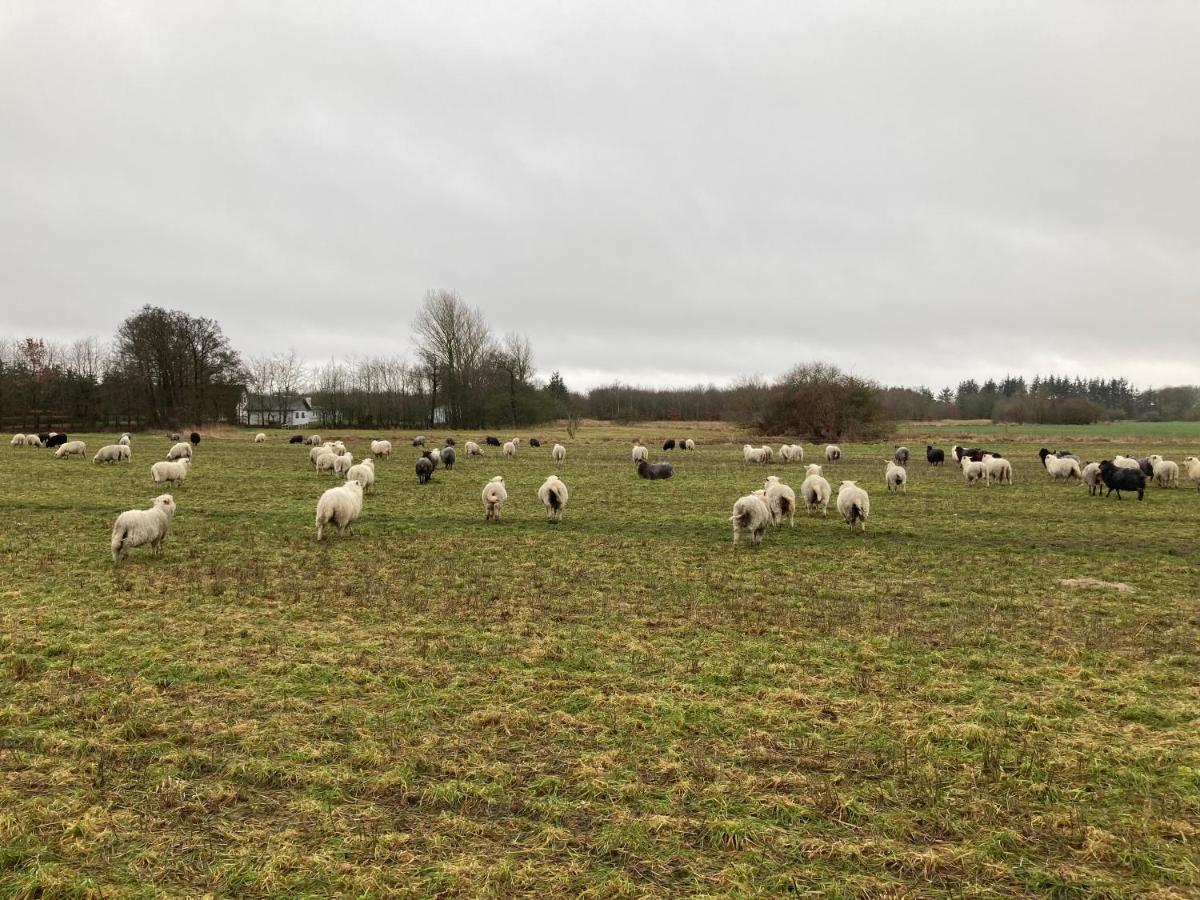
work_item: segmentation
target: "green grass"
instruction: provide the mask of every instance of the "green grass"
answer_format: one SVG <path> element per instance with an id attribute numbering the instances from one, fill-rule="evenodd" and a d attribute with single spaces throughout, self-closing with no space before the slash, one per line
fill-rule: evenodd
<path id="1" fill-rule="evenodd" d="M 882 483 L 884 446 L 847 445 L 829 480 L 855 476 L 873 495 L 869 532 L 854 536 L 833 515 L 769 532 L 761 549 L 731 548 L 731 503 L 773 471 L 799 487 L 801 467 L 745 468 L 734 432 L 678 425 L 583 429 L 560 470 L 572 493 L 563 524 L 548 526 L 534 493 L 552 467 L 548 446 L 507 462 L 494 453 L 418 486 L 407 445 L 384 462 L 355 536 L 314 542 L 315 499 L 332 481 L 307 467 L 307 451 L 276 434 L 262 447 L 240 431 L 202 441 L 191 477 L 174 491 L 180 512 L 160 558 L 138 549 L 116 570 L 107 555 L 112 517 L 155 496 L 147 469 L 168 447 L 159 436 L 135 436 L 132 466 L 53 460 L 49 452 L 0 447 L 0 561 L 0 895 L 310 895 L 742 896 L 815 895 L 1191 896 L 1200 891 L 1200 552 L 1200 497 L 1191 484 L 1119 503 L 1045 480 L 1032 442 L 996 444 L 1015 461 L 1015 487 L 966 488 L 954 471 L 913 463 L 908 496 L 887 496 Z M 654 484 L 634 478 L 627 441 L 633 435 L 700 437 L 696 454 L 673 454 L 678 477 Z M 510 498 L 500 524 L 485 522 L 479 492 L 495 473 L 505 474 Z M 1128 583 L 1135 593 L 1064 589 L 1057 579 L 1084 576 Z M 1181 457 L 1198 449 L 1144 441 L 1128 449 Z M 1110 451 L 1102 432 L 1071 445 L 1090 458 Z M 366 434 L 346 436 L 358 455 Z M 90 452 L 110 439 L 86 435 Z"/>
<path id="2" fill-rule="evenodd" d="M 975 437 L 1003 440 L 1025 441 L 1030 439 L 1055 438 L 1068 441 L 1089 441 L 1100 445 L 1111 444 L 1125 444 L 1139 440 L 1165 444 L 1189 444 L 1193 449 L 1200 445 L 1200 421 L 1145 422 L 1127 421 L 1087 425 L 1017 424 L 997 424 L 973 420 L 941 422 L 906 422 L 899 425 L 896 431 L 901 438 L 912 440 L 919 437 L 945 441 Z M 1110 447 L 1106 452 L 1114 452 Z"/>

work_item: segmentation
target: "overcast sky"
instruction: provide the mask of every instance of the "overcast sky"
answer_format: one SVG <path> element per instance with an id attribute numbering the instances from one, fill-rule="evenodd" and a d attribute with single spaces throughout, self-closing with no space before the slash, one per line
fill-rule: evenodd
<path id="1" fill-rule="evenodd" d="M 781 372 L 795 362 L 820 358 L 889 383 L 940 385 L 1004 372 L 1127 375 L 1142 386 L 1200 380 L 1200 3 L 1060 2 L 590 3 L 103 2 L 0 0 L 0 336 L 109 337 L 121 319 L 147 302 L 216 318 L 246 355 L 296 348 L 307 359 L 410 351 L 410 323 L 426 289 L 451 288 L 482 309 L 494 330 L 530 336 L 541 376 L 559 368 L 575 389 L 613 380 L 679 384 Z"/>

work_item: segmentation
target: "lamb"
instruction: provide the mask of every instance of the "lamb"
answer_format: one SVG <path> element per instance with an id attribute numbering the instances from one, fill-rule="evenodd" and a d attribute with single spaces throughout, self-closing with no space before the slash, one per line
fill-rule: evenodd
<path id="1" fill-rule="evenodd" d="M 354 480 L 361 484 L 365 492 L 372 492 L 375 481 L 374 459 L 369 457 L 359 463 L 350 467 L 346 473 L 346 481 Z"/>
<path id="2" fill-rule="evenodd" d="M 467 441 L 465 445 L 466 453 L 468 457 L 472 457 L 477 456 L 481 457 L 484 455 L 480 445 L 473 441 Z"/>
<path id="3" fill-rule="evenodd" d="M 346 533 L 353 534 L 353 525 L 361 516 L 363 505 L 363 485 L 356 480 L 350 480 L 341 485 L 326 490 L 319 499 L 316 511 L 317 540 L 322 541 L 324 534 L 324 530 L 327 525 L 335 525 L 339 534 Z"/>
<path id="4" fill-rule="evenodd" d="M 192 459 L 186 457 L 176 461 L 162 461 L 154 463 L 151 467 L 151 472 L 154 483 L 168 483 L 186 480 Z"/>
<path id="5" fill-rule="evenodd" d="M 685 442 L 684 449 L 691 451 L 696 449 L 696 444 L 694 439 L 688 438 Z"/>
<path id="6" fill-rule="evenodd" d="M 807 476 L 801 486 L 801 495 L 804 499 L 807 511 L 810 515 L 819 509 L 823 517 L 827 515 L 827 508 L 832 493 L 830 483 L 821 475 L 821 465 L 811 464 L 806 468 Z"/>
<path id="7" fill-rule="evenodd" d="M 995 481 L 1000 484 L 1012 485 L 1012 467 L 1010 462 L 1006 459 L 997 455 L 988 453 L 983 456 L 981 463 L 984 467 L 986 485 L 990 487 L 991 483 Z"/>
<path id="8" fill-rule="evenodd" d="M 145 510 L 138 509 L 125 511 L 117 517 L 112 528 L 111 547 L 114 565 L 125 557 L 129 549 L 147 544 L 151 545 L 152 554 L 156 556 L 169 532 L 171 523 L 176 510 L 175 502 L 171 494 L 163 494 L 154 499 L 150 508 Z"/>
<path id="9" fill-rule="evenodd" d="M 870 510 L 869 496 L 866 491 L 861 488 L 852 480 L 842 481 L 837 497 L 837 507 L 852 531 L 857 522 L 860 527 L 861 531 L 865 532 Z"/>
<path id="10" fill-rule="evenodd" d="M 51 433 L 47 440 L 43 441 L 44 446 L 49 447 L 57 447 L 68 442 L 68 436 L 64 433 Z"/>
<path id="11" fill-rule="evenodd" d="M 647 448 L 639 443 L 635 443 L 632 448 L 632 459 L 635 464 L 641 461 L 648 461 L 648 452 Z"/>
<path id="12" fill-rule="evenodd" d="M 830 444 L 825 447 L 825 457 L 827 462 L 833 462 L 841 459 L 841 449 L 836 445 Z"/>
<path id="13" fill-rule="evenodd" d="M 1051 454 L 1042 457 L 1042 462 L 1048 474 L 1055 480 L 1069 481 L 1073 477 L 1082 479 L 1082 470 L 1077 460 L 1069 457 L 1059 457 Z"/>
<path id="14" fill-rule="evenodd" d="M 82 441 L 70 441 L 59 446 L 54 453 L 54 458 L 68 458 L 74 456 L 84 457 L 86 452 L 86 444 Z"/>
<path id="15" fill-rule="evenodd" d="M 265 433 L 259 433 L 254 436 L 253 442 L 257 444 L 266 442 L 266 437 Z"/>
<path id="16" fill-rule="evenodd" d="M 1156 454 L 1150 457 L 1153 467 L 1152 474 L 1155 481 L 1163 488 L 1173 485 L 1178 488 L 1179 466 L 1173 461 L 1164 459 Z"/>
<path id="17" fill-rule="evenodd" d="M 786 515 L 789 522 L 789 527 L 794 527 L 794 516 L 796 508 L 796 496 L 794 490 L 789 486 L 781 482 L 777 476 L 768 476 L 764 485 L 765 497 L 772 520 L 772 524 L 778 526 Z"/>
<path id="18" fill-rule="evenodd" d="M 102 447 L 98 450 L 93 459 L 93 464 L 104 462 L 103 463 L 129 461 L 131 457 L 131 452 L 129 446 L 125 445 L 114 444 Z"/>
<path id="19" fill-rule="evenodd" d="M 415 462 L 415 470 L 420 484 L 426 484 L 431 480 L 434 469 L 434 463 L 427 452 Z"/>
<path id="20" fill-rule="evenodd" d="M 555 522 L 561 522 L 569 497 L 566 485 L 556 475 L 550 475 L 538 490 L 538 496 L 547 509 L 548 521 Z"/>
<path id="21" fill-rule="evenodd" d="M 502 476 L 495 476 L 483 487 L 482 498 L 487 520 L 499 520 L 502 506 L 507 501 L 507 494 Z"/>
<path id="22" fill-rule="evenodd" d="M 417 447 L 423 447 L 426 442 L 425 436 L 418 436 L 413 438 L 412 442 L 412 446 Z"/>
<path id="23" fill-rule="evenodd" d="M 940 448 L 936 448 L 931 445 L 927 445 L 927 450 L 926 454 L 928 463 L 932 466 L 943 465 L 945 460 L 945 454 L 944 450 Z"/>
<path id="24" fill-rule="evenodd" d="M 456 453 L 453 447 L 446 447 L 441 450 L 440 457 L 441 463 L 447 471 L 452 470 L 456 461 Z"/>
<path id="25" fill-rule="evenodd" d="M 1100 473 L 1100 468 L 1099 463 L 1093 462 L 1089 462 L 1083 468 L 1080 475 L 1082 483 L 1089 487 L 1089 494 L 1093 495 L 1102 496 L 1103 492 L 1103 484 Z"/>
<path id="26" fill-rule="evenodd" d="M 733 506 L 733 513 L 730 518 L 733 528 L 733 542 L 736 547 L 743 533 L 750 533 L 752 546 L 758 546 L 772 518 L 770 509 L 764 497 L 752 493 L 738 499 Z"/>
<path id="27" fill-rule="evenodd" d="M 26 435 L 22 434 L 15 434 L 10 441 L 10 446 L 17 447 L 24 446 L 26 442 Z"/>
<path id="28" fill-rule="evenodd" d="M 201 437 L 199 433 L 194 431 L 190 433 L 189 440 L 192 445 L 197 445 L 201 442 Z"/>
<path id="29" fill-rule="evenodd" d="M 1136 491 L 1140 502 L 1143 499 L 1146 479 L 1140 467 L 1118 466 L 1114 460 L 1103 460 L 1099 464 L 1101 478 L 1108 489 L 1106 497 L 1110 497 L 1115 489 L 1119 501 L 1121 498 L 1121 490 L 1129 492 Z"/>
<path id="30" fill-rule="evenodd" d="M 673 477 L 673 467 L 670 463 L 662 462 L 651 464 L 644 459 L 637 462 L 637 472 L 640 478 L 651 480 L 664 480 Z"/>
<path id="31" fill-rule="evenodd" d="M 370 445 L 371 453 L 375 459 L 390 457 L 392 447 L 390 442 L 386 440 L 372 440 Z"/>
<path id="32" fill-rule="evenodd" d="M 318 446 L 322 444 L 321 437 L 317 434 L 312 434 L 305 442 L 306 444 L 312 446 Z"/>
<path id="33" fill-rule="evenodd" d="M 297 434 L 292 436 L 289 440 L 288 444 L 301 444 L 305 443 L 305 438 L 301 435 Z"/>
<path id="34" fill-rule="evenodd" d="M 666 451 L 673 450 L 676 445 L 676 441 L 673 439 L 667 439 L 662 446 L 662 450 Z"/>
<path id="35" fill-rule="evenodd" d="M 899 466 L 906 466 L 909 459 L 909 451 L 907 447 L 903 446 L 897 446 L 894 451 L 894 459 Z"/>
<path id="36" fill-rule="evenodd" d="M 889 492 L 902 492 L 906 493 L 907 477 L 906 469 L 902 466 L 892 461 L 886 461 L 885 478 L 886 485 Z"/>
<path id="37" fill-rule="evenodd" d="M 178 442 L 168 452 L 166 459 L 172 461 L 183 458 L 192 458 L 192 446 L 186 442 Z"/>
<path id="38" fill-rule="evenodd" d="M 318 473 L 325 472 L 335 473 L 338 460 L 342 458 L 330 450 L 326 450 L 316 457 L 315 468 Z"/>
<path id="39" fill-rule="evenodd" d="M 551 452 L 552 458 L 555 462 L 561 463 L 565 461 L 566 453 L 566 449 L 563 445 L 556 443 L 553 447 Z"/>
<path id="40" fill-rule="evenodd" d="M 335 457 L 332 468 L 333 474 L 346 476 L 353 465 L 353 455 L 348 452 Z"/>
<path id="41" fill-rule="evenodd" d="M 503 453 L 506 458 L 515 458 L 517 450 L 517 445 L 512 440 L 503 444 Z"/>
<path id="42" fill-rule="evenodd" d="M 986 478 L 986 470 L 982 461 L 975 461 L 966 456 L 963 456 L 960 464 L 966 483 L 970 485 Z"/>
<path id="43" fill-rule="evenodd" d="M 131 442 L 131 436 L 127 433 L 121 435 L 117 442 L 118 445 L 129 446 Z"/>
<path id="44" fill-rule="evenodd" d="M 1189 456 L 1184 459 L 1184 465 L 1189 479 L 1193 480 L 1197 482 L 1197 490 L 1200 491 L 1200 459 L 1194 456 Z"/>
<path id="45" fill-rule="evenodd" d="M 487 436 L 485 439 L 485 444 L 490 446 L 501 447 L 501 441 L 497 438 L 493 436 Z"/>

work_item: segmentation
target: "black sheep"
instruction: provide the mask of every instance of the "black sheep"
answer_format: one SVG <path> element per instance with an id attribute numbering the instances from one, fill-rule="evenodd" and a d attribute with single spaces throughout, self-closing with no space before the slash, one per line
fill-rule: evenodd
<path id="1" fill-rule="evenodd" d="M 485 443 L 490 446 L 494 446 L 498 447 L 502 446 L 501 441 L 497 438 L 493 436 L 487 436 L 485 439 Z"/>
<path id="2" fill-rule="evenodd" d="M 49 432 L 43 432 L 38 434 L 39 440 L 43 446 L 49 446 L 50 436 Z"/>
<path id="3" fill-rule="evenodd" d="M 541 442 L 536 438 L 529 438 L 529 445 L 532 447 L 541 447 Z"/>
<path id="4" fill-rule="evenodd" d="M 1101 478 L 1109 490 L 1105 497 L 1110 496 L 1115 489 L 1119 501 L 1122 489 L 1128 492 L 1136 491 L 1139 502 L 1143 499 L 1146 481 L 1145 476 L 1140 469 L 1134 469 L 1116 466 L 1109 460 L 1104 460 L 1099 463 Z"/>
<path id="5" fill-rule="evenodd" d="M 199 433 L 193 431 L 190 435 L 189 439 L 192 445 L 194 446 L 199 444 L 201 440 L 201 437 Z"/>
<path id="6" fill-rule="evenodd" d="M 65 433 L 60 433 L 48 438 L 44 443 L 45 446 L 51 448 L 60 446 L 68 441 L 68 435 Z"/>
<path id="7" fill-rule="evenodd" d="M 443 448 L 440 455 L 442 464 L 446 470 L 452 470 L 456 460 L 456 451 L 450 446 Z"/>
<path id="8" fill-rule="evenodd" d="M 903 446 L 897 446 L 894 451 L 894 457 L 898 465 L 904 466 L 907 465 L 909 457 L 909 450 Z"/>
<path id="9" fill-rule="evenodd" d="M 667 439 L 662 446 L 663 451 L 668 451 L 674 449 L 676 445 L 675 439 Z"/>
<path id="10" fill-rule="evenodd" d="M 446 437 L 445 442 L 446 446 L 452 447 L 456 445 L 455 439 L 451 437 Z"/>
<path id="11" fill-rule="evenodd" d="M 1136 460 L 1138 464 L 1139 468 L 1146 477 L 1149 478 L 1153 476 L 1153 465 L 1149 458 L 1150 457 L 1137 457 Z"/>
<path id="12" fill-rule="evenodd" d="M 671 464 L 663 462 L 651 464 L 643 460 L 639 460 L 637 467 L 638 475 L 642 478 L 650 480 L 659 480 L 668 479 L 673 476 L 673 468 Z"/>
<path id="13" fill-rule="evenodd" d="M 431 480 L 434 468 L 434 463 L 428 451 L 426 451 L 423 456 L 416 461 L 415 470 L 420 483 L 423 484 L 427 483 Z"/>
<path id="14" fill-rule="evenodd" d="M 936 448 L 931 445 L 927 445 L 927 462 L 931 465 L 940 465 L 944 464 L 945 458 L 944 450 L 940 448 Z"/>
<path id="15" fill-rule="evenodd" d="M 682 450 L 687 450 L 687 439 L 678 439 L 676 443 L 677 449 Z"/>
<path id="16" fill-rule="evenodd" d="M 298 434 L 292 436 L 289 440 L 289 444 L 301 444 L 305 442 L 304 436 Z"/>

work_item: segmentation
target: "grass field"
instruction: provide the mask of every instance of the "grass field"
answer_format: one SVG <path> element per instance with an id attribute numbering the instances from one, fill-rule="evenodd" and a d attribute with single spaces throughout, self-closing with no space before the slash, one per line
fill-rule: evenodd
<path id="1" fill-rule="evenodd" d="M 897 430 L 903 439 L 925 437 L 953 443 L 956 439 L 973 437 L 1001 440 L 1023 441 L 1043 438 L 1090 442 L 1109 452 L 1121 452 L 1121 448 L 1112 448 L 1113 444 L 1121 445 L 1132 442 L 1147 442 L 1162 445 L 1184 444 L 1193 448 L 1187 452 L 1194 455 L 1196 446 L 1200 444 L 1200 422 L 1148 422 L 1128 421 L 1080 425 L 997 424 L 981 421 L 953 422 L 909 422 L 900 424 Z"/>
<path id="2" fill-rule="evenodd" d="M 1200 493 L 1150 488 L 1144 502 L 1093 499 L 1083 487 L 1048 483 L 1036 458 L 1037 441 L 993 443 L 1015 462 L 1016 486 L 966 488 L 955 471 L 912 462 L 907 496 L 887 496 L 881 478 L 889 446 L 843 445 L 846 459 L 825 469 L 831 483 L 858 477 L 874 501 L 868 533 L 854 536 L 833 514 L 769 532 L 761 549 L 731 548 L 730 505 L 774 471 L 798 488 L 800 466 L 747 469 L 734 432 L 677 425 L 582 429 L 559 472 L 572 491 L 564 523 L 548 526 L 534 492 L 552 467 L 547 446 L 505 462 L 495 453 L 418 486 L 408 445 L 383 462 L 355 536 L 314 542 L 314 503 L 332 479 L 312 473 L 306 448 L 233 432 L 201 442 L 191 477 L 174 491 L 179 511 L 161 557 L 137 550 L 116 570 L 107 550 L 113 516 L 156 495 L 147 469 L 169 446 L 160 436 L 135 436 L 132 466 L 54 460 L 49 451 L 0 447 L 0 561 L 0 896 L 150 895 L 839 896 L 1197 896 L 1200 884 Z M 696 436 L 698 452 L 675 455 L 675 480 L 639 482 L 629 461 L 629 437 L 662 438 Z M 479 492 L 492 474 L 505 474 L 510 498 L 501 523 L 485 522 Z M 1127 447 L 1177 458 L 1200 451 L 1172 436 Z M 1085 576 L 1128 584 L 1134 591 L 1067 589 L 1057 580 Z M 1102 429 L 1069 444 L 1088 459 L 1114 451 Z M 367 435 L 343 435 L 357 457 Z M 86 434 L 90 453 L 112 438 Z"/>

